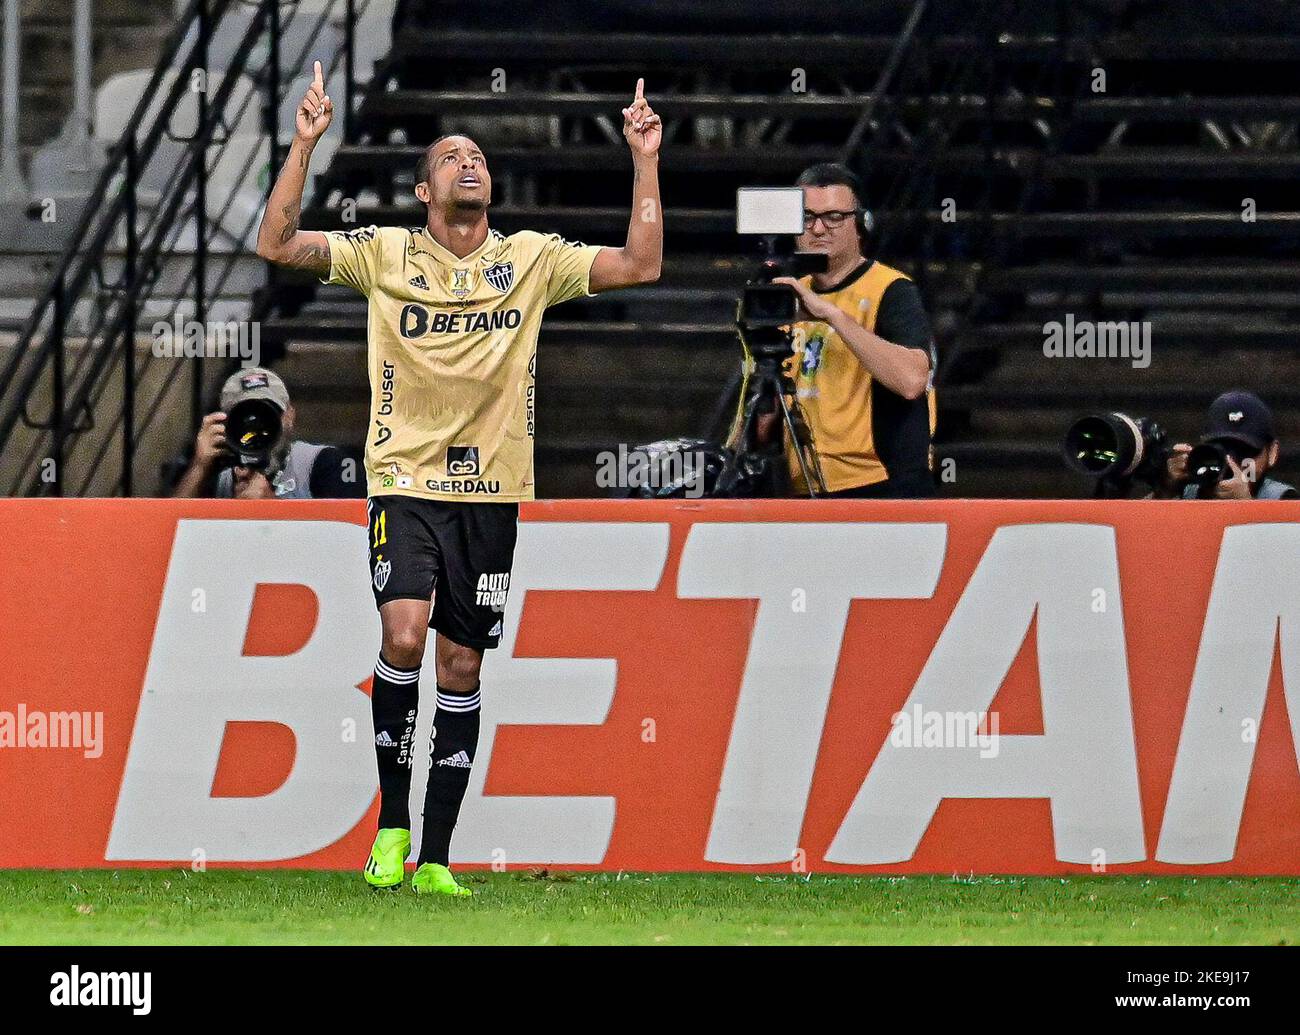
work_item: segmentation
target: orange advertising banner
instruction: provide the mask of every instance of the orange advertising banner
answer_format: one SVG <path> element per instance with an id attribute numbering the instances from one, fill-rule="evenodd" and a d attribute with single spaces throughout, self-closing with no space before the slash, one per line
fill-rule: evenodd
<path id="1" fill-rule="evenodd" d="M 1033 501 L 551 501 L 524 505 L 501 647 L 484 660 L 482 740 L 452 852 L 458 864 L 669 871 L 1300 874 L 1300 503 Z M 368 694 L 380 633 L 367 576 L 365 510 L 361 502 L 9 500 L 0 513 L 0 867 L 183 865 L 360 868 L 374 834 L 377 790 Z M 428 743 L 434 677 L 426 664 L 418 735 Z M 429 760 L 421 750 L 413 782 L 418 795 Z"/>

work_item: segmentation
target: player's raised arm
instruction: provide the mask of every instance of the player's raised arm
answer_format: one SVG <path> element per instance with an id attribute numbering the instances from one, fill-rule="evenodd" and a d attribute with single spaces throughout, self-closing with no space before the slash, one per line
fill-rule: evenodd
<path id="1" fill-rule="evenodd" d="M 662 132 L 660 118 L 654 113 L 644 95 L 644 79 L 638 79 L 635 96 L 631 105 L 623 110 L 623 132 L 632 153 L 634 169 L 634 194 L 627 239 L 623 248 L 602 248 L 591 266 L 589 288 L 593 292 L 656 281 L 660 277 L 663 248 L 663 217 L 660 203 L 658 173 L 658 155 Z"/>
<path id="2" fill-rule="evenodd" d="M 310 155 L 332 119 L 333 107 L 324 87 L 321 62 L 314 63 L 314 78 L 296 112 L 294 137 L 286 160 L 273 187 L 259 228 L 256 251 L 260 257 L 282 266 L 307 270 L 320 277 L 328 276 L 331 266 L 329 244 L 323 232 L 299 230 L 302 199 Z"/>

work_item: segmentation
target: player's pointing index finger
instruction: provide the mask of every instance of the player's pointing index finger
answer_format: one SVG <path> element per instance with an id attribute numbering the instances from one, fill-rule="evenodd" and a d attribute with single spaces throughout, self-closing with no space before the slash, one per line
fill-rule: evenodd
<path id="1" fill-rule="evenodd" d="M 635 94 L 635 99 L 644 99 L 644 78 L 638 78 Z"/>
<path id="2" fill-rule="evenodd" d="M 314 62 L 314 77 L 313 84 L 314 86 L 323 87 L 323 79 L 321 62 L 318 60 Z"/>

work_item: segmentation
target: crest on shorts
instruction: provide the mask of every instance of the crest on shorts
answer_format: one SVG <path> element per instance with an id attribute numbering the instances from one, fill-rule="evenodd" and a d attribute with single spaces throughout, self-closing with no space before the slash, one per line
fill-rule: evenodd
<path id="1" fill-rule="evenodd" d="M 484 277 L 492 287 L 503 294 L 509 290 L 513 284 L 514 272 L 512 262 L 498 262 L 484 269 Z"/>
<path id="2" fill-rule="evenodd" d="M 450 292 L 459 299 L 465 299 L 472 291 L 472 270 L 467 268 L 451 268 L 450 273 Z"/>
<path id="3" fill-rule="evenodd" d="M 389 579 L 391 572 L 391 562 L 383 560 L 379 560 L 375 565 L 373 579 L 376 591 L 381 592 L 383 591 Z"/>

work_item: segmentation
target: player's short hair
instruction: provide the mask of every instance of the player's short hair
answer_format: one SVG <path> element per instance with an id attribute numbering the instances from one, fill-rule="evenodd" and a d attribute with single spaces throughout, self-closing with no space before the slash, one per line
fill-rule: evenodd
<path id="1" fill-rule="evenodd" d="M 465 136 L 461 133 L 447 133 L 438 137 L 426 147 L 417 162 L 415 173 L 415 183 L 423 183 L 428 181 L 433 151 L 436 146 L 443 141 L 452 137 Z"/>
<path id="2" fill-rule="evenodd" d="M 860 177 L 844 164 L 827 162 L 815 164 L 805 169 L 798 177 L 795 185 L 801 187 L 824 187 L 840 185 L 848 187 L 854 195 L 858 209 L 866 209 L 865 188 Z"/>
<path id="3" fill-rule="evenodd" d="M 443 134 L 430 143 L 424 150 L 417 162 L 415 173 L 415 183 L 420 184 L 428 181 L 433 149 L 441 142 L 455 134 Z"/>

